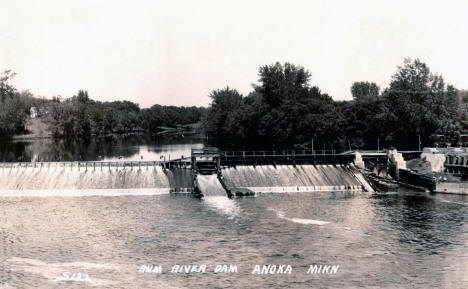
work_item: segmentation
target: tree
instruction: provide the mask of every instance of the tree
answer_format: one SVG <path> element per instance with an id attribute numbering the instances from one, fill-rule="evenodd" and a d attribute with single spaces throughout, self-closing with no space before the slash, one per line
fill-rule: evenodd
<path id="1" fill-rule="evenodd" d="M 15 96 L 17 92 L 16 88 L 12 86 L 9 82 L 16 74 L 17 73 L 14 73 L 10 70 L 5 70 L 0 76 L 0 102 L 4 102 L 6 99 L 10 99 L 14 97 Z"/>
<path id="2" fill-rule="evenodd" d="M 9 137 L 15 134 L 24 132 L 28 114 L 27 108 L 21 100 L 19 94 L 14 86 L 9 83 L 9 82 L 16 74 L 7 69 L 0 76 L 0 136 L 5 137 Z"/>
<path id="3" fill-rule="evenodd" d="M 405 59 L 403 66 L 399 67 L 396 73 L 392 76 L 392 80 L 389 87 L 385 92 L 386 97 L 390 108 L 390 114 L 389 118 L 391 121 L 389 137 L 399 148 L 405 148 L 412 149 L 417 148 L 418 135 L 424 145 L 432 144 L 431 137 L 434 133 L 450 134 L 457 125 L 456 122 L 455 112 L 457 107 L 456 100 L 456 90 L 451 86 L 446 85 L 442 76 L 432 73 L 426 64 L 417 59 L 413 61 L 410 59 Z"/>
<path id="4" fill-rule="evenodd" d="M 330 96 L 321 92 L 319 88 L 309 86 L 310 73 L 303 68 L 289 63 L 282 65 L 277 63 L 272 65 L 260 67 L 259 71 L 260 79 L 260 85 L 254 86 L 255 90 L 246 97 L 231 89 L 216 90 L 211 93 L 212 102 L 205 123 L 205 129 L 213 143 L 225 148 L 241 148 L 272 149 L 290 147 L 303 148 L 310 148 L 313 137 L 317 147 L 337 148 L 344 142 L 342 137 L 343 117 L 336 108 L 336 104 Z"/>
<path id="5" fill-rule="evenodd" d="M 261 66 L 259 70 L 259 78 L 260 85 L 254 85 L 255 91 L 261 94 L 265 102 L 272 107 L 277 107 L 287 98 L 296 98 L 304 95 L 309 87 L 309 82 L 311 75 L 304 67 L 298 66 L 288 63 L 283 65 L 277 62 L 271 65 Z"/>
<path id="6" fill-rule="evenodd" d="M 240 125 L 241 121 L 239 119 L 240 115 L 237 111 L 242 110 L 243 97 L 238 91 L 225 87 L 227 88 L 212 91 L 209 96 L 212 100 L 210 109 L 208 110 L 205 122 L 205 129 L 207 133 L 216 143 L 225 144 L 236 142 L 236 132 L 238 133 L 242 128 Z"/>
<path id="7" fill-rule="evenodd" d="M 367 100 L 375 100 L 378 98 L 380 89 L 375 83 L 371 82 L 366 82 L 362 81 L 360 82 L 354 82 L 351 88 L 351 92 L 354 100 L 364 101 Z"/>

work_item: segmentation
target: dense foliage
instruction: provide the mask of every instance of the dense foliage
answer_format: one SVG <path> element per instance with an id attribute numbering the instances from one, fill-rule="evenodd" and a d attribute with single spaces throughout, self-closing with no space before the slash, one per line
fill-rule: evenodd
<path id="1" fill-rule="evenodd" d="M 49 106 L 46 119 L 52 130 L 53 135 L 58 136 L 69 136 L 85 137 L 93 135 L 100 136 L 104 136 L 114 134 L 125 134 L 137 132 L 145 132 L 154 133 L 160 131 L 162 127 L 174 127 L 178 125 L 186 125 L 200 121 L 204 112 L 204 108 L 190 107 L 180 107 L 155 105 L 150 108 L 144 109 L 140 109 L 138 104 L 128 101 L 101 102 L 90 99 L 86 91 L 80 90 L 77 95 L 63 101 L 59 99 L 55 98 Z"/>
<path id="2" fill-rule="evenodd" d="M 401 149 L 417 149 L 419 138 L 422 145 L 432 145 L 439 140 L 438 145 L 444 145 L 437 136 L 444 136 L 444 141 L 455 145 L 460 139 L 460 135 L 467 132 L 468 126 L 466 93 L 458 91 L 452 86 L 446 84 L 441 76 L 431 73 L 428 67 L 420 61 L 407 59 L 392 77 L 390 86 L 381 93 L 376 83 L 356 82 L 351 87 L 353 101 L 335 101 L 317 87 L 310 86 L 309 82 L 311 74 L 302 67 L 287 63 L 283 65 L 279 63 L 259 68 L 259 84 L 254 87 L 254 91 L 245 97 L 234 89 L 228 88 L 213 91 L 210 95 L 212 102 L 204 122 L 207 133 L 212 142 L 224 148 L 250 148 L 261 149 L 284 148 L 298 148 L 331 149 L 341 150 L 366 148 L 373 149 L 394 146 Z"/>
<path id="3" fill-rule="evenodd" d="M 335 101 L 317 87 L 310 85 L 311 73 L 302 67 L 287 63 L 283 64 L 277 63 L 260 67 L 258 85 L 254 85 L 254 90 L 246 96 L 229 87 L 212 91 L 210 95 L 212 101 L 210 108 L 164 106 L 156 105 L 141 110 L 137 104 L 127 101 L 103 102 L 92 100 L 83 89 L 69 99 L 54 98 L 50 100 L 35 97 L 27 91 L 19 93 L 8 81 L 15 75 L 7 70 L 0 76 L 0 138 L 24 132 L 31 107 L 35 107 L 38 115 L 49 127 L 53 135 L 75 138 L 144 132 L 152 134 L 166 128 L 198 122 L 203 118 L 205 131 L 210 142 L 223 148 L 283 149 L 288 148 L 325 150 L 372 149 L 394 146 L 400 149 L 417 149 L 421 140 L 421 146 L 436 145 L 459 145 L 462 139 L 467 140 L 468 126 L 468 92 L 446 84 L 442 76 L 432 73 L 427 65 L 418 60 L 406 59 L 392 77 L 389 87 L 382 90 L 374 83 L 365 81 L 355 82 L 351 88 L 352 101 Z"/>
<path id="4" fill-rule="evenodd" d="M 199 122 L 205 112 L 206 108 L 192 107 L 180 107 L 155 105 L 150 108 L 140 109 L 139 105 L 129 101 L 102 102 L 93 100 L 88 96 L 87 91 L 79 90 L 77 95 L 67 99 L 56 97 L 49 101 L 43 98 L 37 98 L 27 91 L 19 93 L 8 81 L 15 75 L 6 70 L 0 78 L 0 136 L 7 137 L 25 132 L 26 124 L 33 106 L 39 118 L 47 124 L 53 136 L 57 137 L 78 138 L 86 138 L 92 136 L 106 136 L 114 134 L 125 134 L 137 132 L 155 133 L 166 127 L 174 127 Z"/>
<path id="5" fill-rule="evenodd" d="M 9 81 L 15 74 L 7 70 L 0 77 L 0 139 L 10 135 L 24 131 L 24 125 L 29 113 L 29 109 L 22 100 L 21 94 L 17 92 L 16 88 L 11 85 Z"/>

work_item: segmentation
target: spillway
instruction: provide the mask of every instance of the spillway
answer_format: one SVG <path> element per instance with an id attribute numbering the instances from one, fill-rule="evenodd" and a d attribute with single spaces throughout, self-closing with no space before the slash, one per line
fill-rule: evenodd
<path id="1" fill-rule="evenodd" d="M 86 195 L 157 194 L 173 192 L 192 192 L 195 185 L 192 170 L 179 168 L 165 169 L 156 163 L 121 163 L 117 162 L 105 163 L 45 163 L 15 164 L 9 163 L 0 165 L 0 196 L 45 196 L 50 195 L 77 196 Z M 332 165 L 281 165 L 277 166 L 269 165 L 260 166 L 240 166 L 221 169 L 223 185 L 216 174 L 206 175 L 197 174 L 197 180 L 200 191 L 205 196 L 227 196 L 226 187 L 230 194 L 236 195 L 240 192 L 262 193 L 267 192 L 330 191 L 360 191 L 364 188 L 369 188 L 364 178 L 359 176 L 359 172 L 346 166 Z"/>
<path id="2" fill-rule="evenodd" d="M 203 197 L 204 202 L 208 205 L 208 207 L 219 213 L 226 216 L 231 219 L 241 215 L 241 210 L 237 202 L 227 197 L 227 193 L 222 185 L 219 180 L 217 174 L 213 174 L 207 175 L 198 174 L 197 179 L 198 185 Z"/>
<path id="3" fill-rule="evenodd" d="M 129 167 L 127 166 L 111 166 L 107 167 L 93 166 L 85 168 L 70 164 L 63 163 L 54 165 L 30 166 L 25 167 L 13 165 L 6 167 L 0 167 L 0 192 L 4 195 L 13 192 L 18 192 L 14 195 L 21 195 L 21 192 L 32 192 L 31 195 L 35 195 L 34 192 L 45 191 L 64 191 L 74 192 L 81 191 L 96 192 L 104 190 L 111 190 L 123 192 L 133 190 L 138 190 L 145 194 L 152 192 L 156 193 L 169 193 L 170 187 L 168 178 L 163 170 L 160 166 Z M 138 194 L 134 191 L 130 194 Z"/>
<path id="4" fill-rule="evenodd" d="M 197 179 L 201 193 L 206 197 L 207 196 L 227 196 L 227 194 L 225 190 L 219 180 L 216 174 L 207 175 L 203 175 L 199 174 L 198 176 L 197 174 Z"/>
<path id="5" fill-rule="evenodd" d="M 346 166 L 332 165 L 299 165 L 295 166 L 289 165 L 281 165 L 277 166 L 269 165 L 264 165 L 260 166 L 240 166 L 221 169 L 225 185 L 229 190 L 233 190 L 243 188 L 248 189 L 257 193 L 274 192 L 296 192 L 301 191 L 305 192 L 312 191 L 361 191 L 363 186 L 361 182 Z"/>

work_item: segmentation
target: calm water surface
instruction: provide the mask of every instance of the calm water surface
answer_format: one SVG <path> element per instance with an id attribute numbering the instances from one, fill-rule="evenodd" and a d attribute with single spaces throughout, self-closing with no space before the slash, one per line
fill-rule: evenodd
<path id="1" fill-rule="evenodd" d="M 43 139 L 28 141 L 4 142 L 0 142 L 0 162 L 9 162 L 50 161 L 91 161 L 100 160 L 104 161 L 123 160 L 131 160 L 158 161 L 164 158 L 171 159 L 190 156 L 191 148 L 203 148 L 203 139 L 189 135 L 185 137 L 167 137 L 163 136 L 155 138 L 151 138 L 146 136 L 131 136 L 125 137 L 117 136 L 112 138 L 94 139 L 83 141 L 57 139 Z"/>
<path id="2" fill-rule="evenodd" d="M 85 288 L 95 286 L 103 288 L 373 288 L 468 288 L 468 198 L 454 195 L 399 194 L 381 195 L 334 193 L 264 194 L 257 197 L 230 200 L 222 196 L 213 196 L 201 200 L 184 195 L 97 197 L 0 198 L 0 261 L 2 265 L 0 280 L 5 288 Z M 251 275 L 255 264 L 290 264 L 293 268 L 292 275 Z M 177 274 L 169 272 L 174 264 L 208 264 L 207 274 Z M 309 264 L 332 264 L 340 266 L 337 275 L 306 275 Z M 64 272 L 76 272 L 87 273 L 94 284 L 79 282 L 55 282 Z M 238 273 L 216 274 L 212 272 L 215 264 L 234 264 L 238 266 Z M 138 274 L 139 267 L 145 264 L 162 265 L 163 274 Z"/>

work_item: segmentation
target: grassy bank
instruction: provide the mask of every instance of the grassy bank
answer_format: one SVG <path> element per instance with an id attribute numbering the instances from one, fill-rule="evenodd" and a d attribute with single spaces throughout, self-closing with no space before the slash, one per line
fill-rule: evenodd
<path id="1" fill-rule="evenodd" d="M 25 130 L 26 128 L 26 132 L 25 134 L 21 134 L 15 135 L 11 138 L 14 140 L 29 140 L 34 139 L 49 138 L 53 137 L 48 127 L 41 118 L 29 118 L 26 125 Z"/>

